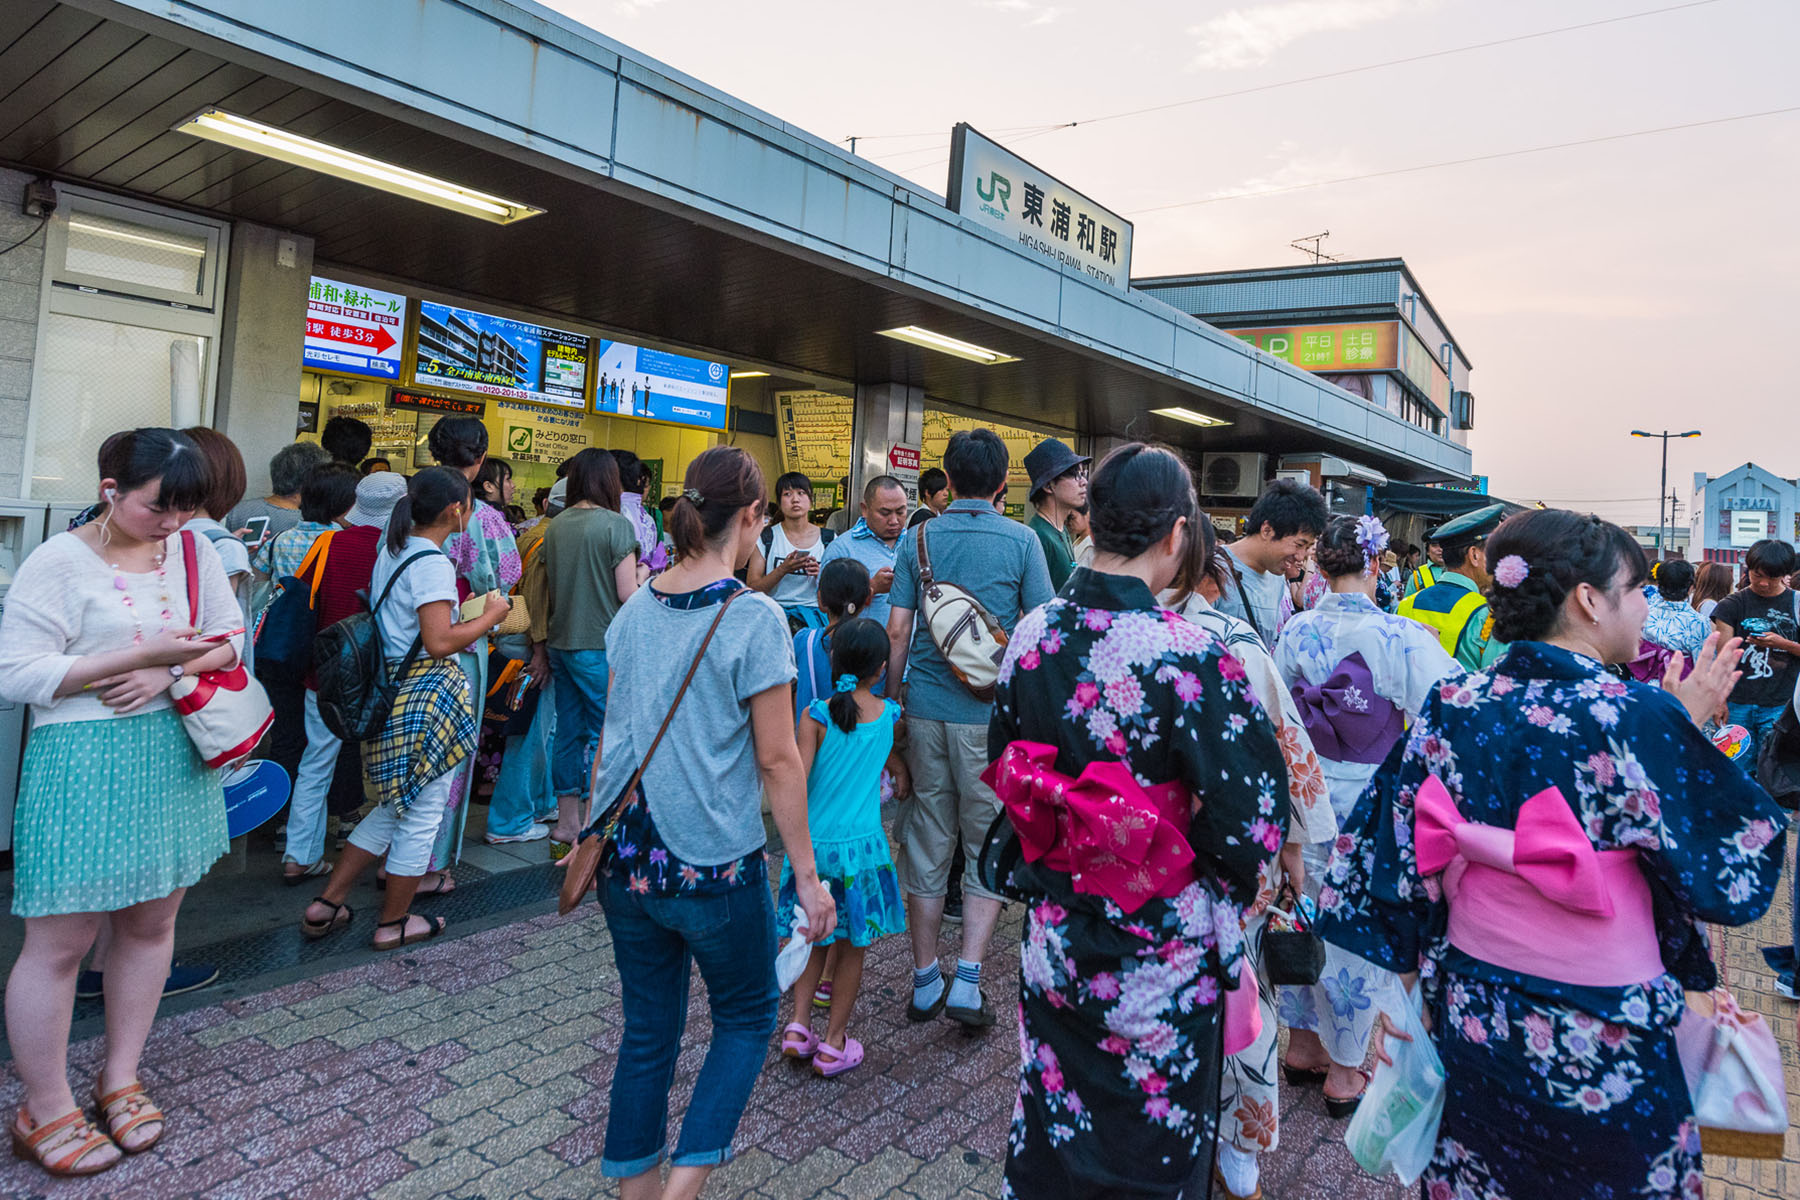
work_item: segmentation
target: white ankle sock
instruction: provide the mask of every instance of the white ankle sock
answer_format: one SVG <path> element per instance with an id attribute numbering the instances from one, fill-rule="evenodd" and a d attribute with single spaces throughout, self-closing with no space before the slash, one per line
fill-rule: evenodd
<path id="1" fill-rule="evenodd" d="M 1221 1175 L 1228 1189 L 1234 1196 L 1245 1197 L 1252 1195 L 1256 1192 L 1259 1180 L 1259 1161 L 1256 1153 L 1243 1150 L 1227 1142 L 1220 1142 L 1217 1147 L 1217 1160 Z"/>
<path id="2" fill-rule="evenodd" d="M 975 1009 L 981 1006 L 980 988 L 981 964 L 958 959 L 955 981 L 952 984 L 947 1004 L 951 1007 Z"/>

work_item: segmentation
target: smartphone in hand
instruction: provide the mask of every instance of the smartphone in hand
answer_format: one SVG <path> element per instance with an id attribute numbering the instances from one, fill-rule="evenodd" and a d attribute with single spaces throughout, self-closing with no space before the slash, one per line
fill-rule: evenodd
<path id="1" fill-rule="evenodd" d="M 250 517 L 246 522 L 246 527 L 248 531 L 247 543 L 252 547 L 260 547 L 267 537 L 270 521 L 268 516 Z"/>

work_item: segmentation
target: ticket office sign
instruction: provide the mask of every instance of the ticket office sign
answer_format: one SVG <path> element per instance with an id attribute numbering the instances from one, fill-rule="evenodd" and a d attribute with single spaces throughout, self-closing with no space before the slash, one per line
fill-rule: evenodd
<path id="1" fill-rule="evenodd" d="M 408 301 L 403 295 L 315 276 L 310 279 L 303 354 L 303 367 L 390 381 L 399 381 Z"/>

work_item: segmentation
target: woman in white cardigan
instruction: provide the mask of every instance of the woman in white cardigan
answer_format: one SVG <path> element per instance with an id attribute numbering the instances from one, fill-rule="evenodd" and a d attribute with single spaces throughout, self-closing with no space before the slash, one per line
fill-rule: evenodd
<path id="1" fill-rule="evenodd" d="M 50 538 L 24 561 L 9 592 L 0 629 L 0 695 L 30 705 L 33 719 L 15 817 L 14 913 L 26 920 L 25 941 L 6 988 L 6 1029 L 26 1096 L 12 1128 L 14 1149 L 56 1175 L 95 1174 L 159 1141 L 166 1122 L 137 1079 L 138 1062 L 169 972 L 176 914 L 185 891 L 229 848 L 219 776 L 201 762 L 166 694 L 182 673 L 231 667 L 242 649 L 242 619 L 217 553 L 205 537 L 194 537 L 191 564 L 179 534 L 211 483 L 208 465 L 190 439 L 169 429 L 142 429 L 113 435 L 99 451 L 101 511 L 88 525 Z M 67 1047 L 78 967 L 108 913 L 113 936 L 105 975 L 106 1056 L 92 1095 L 107 1130 L 97 1130 L 74 1100 L 67 1078 Z M 188 570 L 198 571 L 201 615 L 189 612 Z"/>

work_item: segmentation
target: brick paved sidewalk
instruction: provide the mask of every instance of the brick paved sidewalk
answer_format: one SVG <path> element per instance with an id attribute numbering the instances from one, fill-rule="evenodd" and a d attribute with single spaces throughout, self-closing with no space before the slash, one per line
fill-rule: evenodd
<path id="1" fill-rule="evenodd" d="M 87 1182 L 59 1182 L 10 1159 L 0 1166 L 0 1197 L 169 1199 L 174 1197 L 419 1198 L 580 1200 L 610 1193 L 598 1171 L 611 1064 L 621 1031 L 615 975 L 602 919 L 591 905 L 582 918 L 534 918 L 257 994 L 179 1013 L 159 1022 L 145 1058 L 145 1078 L 173 1118 L 168 1144 Z M 905 938 L 889 938 L 872 950 L 856 1031 L 869 1050 L 865 1067 L 836 1081 L 818 1080 L 771 1055 L 739 1132 L 739 1158 L 715 1176 L 708 1197 L 932 1200 L 996 1196 L 1015 1087 L 1016 1029 L 1004 1000 L 1001 1024 L 975 1040 L 947 1022 L 910 1026 L 901 1013 L 910 981 Z M 1283 1097 L 1282 1147 L 1264 1169 L 1269 1200 L 1401 1200 L 1403 1189 L 1363 1177 L 1341 1146 L 1342 1125 L 1325 1119 L 1316 1091 Z M 1777 1019 L 1793 1092 L 1800 1092 L 1792 1006 L 1774 996 L 1754 945 L 1786 935 L 1788 907 L 1784 896 L 1760 927 L 1731 934 L 1727 946 L 1740 999 Z M 1800 1194 L 1800 1154 L 1791 1136 L 1787 1163 L 1712 1163 L 1712 1200 L 1768 1200 Z M 684 1109 L 708 1034 L 699 984 L 672 1101 L 675 1114 Z M 989 989 L 1004 997 L 1017 970 L 1017 916 L 997 932 Z M 91 1080 L 101 1049 L 95 1038 L 73 1048 L 73 1078 Z M 0 1111 L 10 1116 L 20 1092 L 8 1069 L 0 1089 Z"/>

